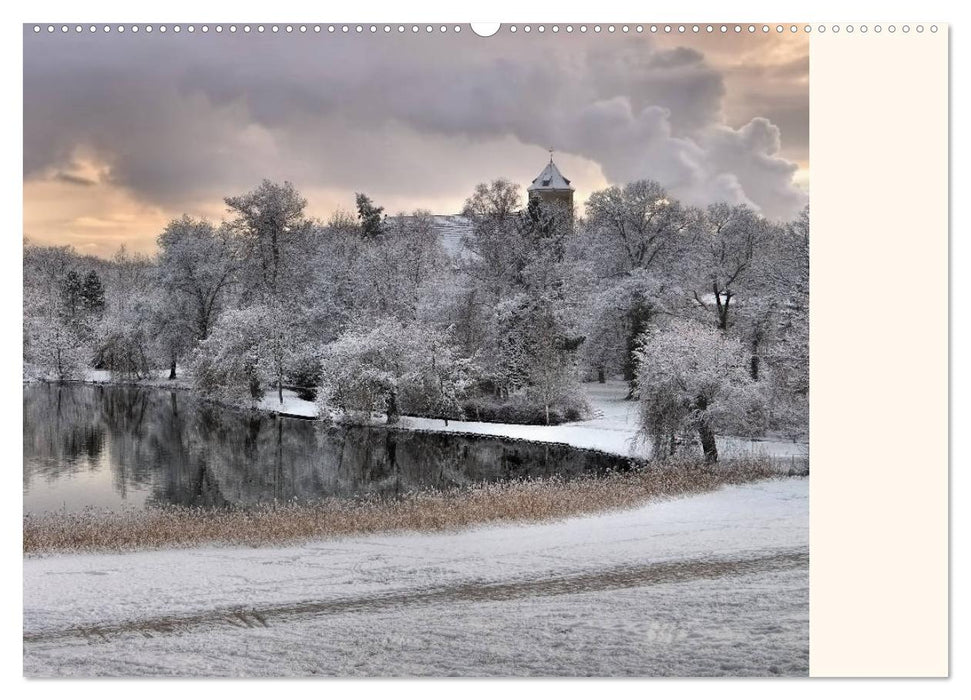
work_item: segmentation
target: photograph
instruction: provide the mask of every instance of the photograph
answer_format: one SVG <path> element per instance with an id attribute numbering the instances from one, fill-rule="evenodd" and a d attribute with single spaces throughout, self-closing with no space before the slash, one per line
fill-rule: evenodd
<path id="1" fill-rule="evenodd" d="M 809 675 L 810 295 L 809 34 L 792 26 L 670 31 L 647 24 L 503 24 L 487 37 L 465 24 L 166 24 L 23 24 L 23 675 L 29 678 L 590 677 L 804 677 Z"/>

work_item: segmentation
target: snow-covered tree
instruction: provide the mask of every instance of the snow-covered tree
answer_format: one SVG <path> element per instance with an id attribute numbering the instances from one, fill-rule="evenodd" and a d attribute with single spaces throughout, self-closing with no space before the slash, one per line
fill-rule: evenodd
<path id="1" fill-rule="evenodd" d="M 366 301 L 371 310 L 382 316 L 393 316 L 405 321 L 437 316 L 435 306 L 441 302 L 448 260 L 428 212 L 420 210 L 409 216 L 401 215 L 386 220 L 383 235 L 365 241 L 358 262 L 358 299 Z"/>
<path id="2" fill-rule="evenodd" d="M 677 311 L 682 295 L 680 288 L 666 284 L 664 276 L 657 275 L 652 270 L 636 269 L 613 280 L 596 280 L 587 290 L 584 296 L 582 329 L 586 339 L 583 346 L 583 358 L 601 381 L 606 375 L 621 374 L 630 385 L 632 397 L 636 389 L 636 363 L 634 355 L 644 332 L 655 325 L 662 318 Z"/>
<path id="3" fill-rule="evenodd" d="M 278 305 L 255 305 L 225 312 L 219 320 L 210 335 L 200 343 L 192 359 L 196 385 L 206 394 L 225 400 L 258 399 L 263 397 L 268 387 L 275 387 L 279 402 L 283 404 L 283 388 L 288 374 L 305 346 L 300 335 L 299 310 Z"/>
<path id="4" fill-rule="evenodd" d="M 107 269 L 104 313 L 94 326 L 92 343 L 93 347 L 92 360 L 95 367 L 108 370 L 127 379 L 147 378 L 159 364 L 153 326 L 153 315 L 157 301 L 157 274 L 152 260 L 145 255 L 129 253 L 122 245 L 112 259 Z"/>
<path id="5" fill-rule="evenodd" d="M 586 407 L 579 384 L 577 365 L 577 349 L 584 339 L 574 332 L 567 317 L 569 312 L 554 299 L 544 295 L 522 293 L 500 303 L 496 309 L 498 340 L 493 358 L 493 382 L 505 397 L 523 394 L 543 410 L 548 425 L 552 409 L 565 409 L 569 412 L 583 413 Z"/>
<path id="6" fill-rule="evenodd" d="M 561 206 L 544 204 L 536 197 L 530 197 L 525 209 L 521 212 L 517 222 L 518 257 L 515 261 L 513 280 L 517 288 L 548 294 L 552 293 L 561 298 L 565 298 L 563 287 L 567 270 L 563 264 L 565 251 L 574 233 L 572 213 Z"/>
<path id="7" fill-rule="evenodd" d="M 579 384 L 576 355 L 576 351 L 583 339 L 571 333 L 568 324 L 557 311 L 555 303 L 536 304 L 530 317 L 527 396 L 543 408 L 546 425 L 550 424 L 551 409 L 557 407 L 580 413 L 586 413 L 586 404 Z"/>
<path id="8" fill-rule="evenodd" d="M 83 276 L 75 269 L 70 269 L 58 282 L 60 290 L 60 307 L 58 311 L 61 322 L 72 329 L 73 334 L 86 344 L 91 340 L 95 324 L 102 316 L 105 305 L 104 289 L 98 274 L 93 269 Z"/>
<path id="9" fill-rule="evenodd" d="M 89 359 L 90 349 L 74 324 L 67 323 L 61 316 L 53 315 L 28 317 L 24 320 L 24 361 L 38 370 L 41 376 L 60 381 L 82 378 Z"/>
<path id="10" fill-rule="evenodd" d="M 325 408 L 366 413 L 385 412 L 388 423 L 396 423 L 401 413 L 425 415 L 446 419 L 462 417 L 460 399 L 472 384 L 474 368 L 470 360 L 460 357 L 449 335 L 429 324 L 418 322 L 405 324 L 395 319 L 379 319 L 369 327 L 350 331 L 324 348 L 322 355 L 322 384 L 321 401 Z"/>
<path id="11" fill-rule="evenodd" d="M 601 364 L 598 369 L 602 369 L 607 357 L 603 343 L 620 344 L 620 362 L 609 368 L 611 372 L 619 371 L 630 385 L 632 396 L 635 390 L 635 371 L 634 352 L 643 333 L 657 323 L 660 314 L 673 312 L 683 282 L 692 228 L 698 218 L 698 212 L 685 207 L 655 181 L 639 180 L 623 186 L 612 186 L 591 195 L 586 206 L 586 217 L 574 256 L 574 264 L 584 267 L 589 278 L 586 300 L 586 336 L 592 341 L 587 354 Z"/>
<path id="12" fill-rule="evenodd" d="M 693 211 L 684 207 L 672 197 L 656 182 L 649 180 L 639 180 L 620 187 L 615 185 L 593 193 L 586 204 L 585 240 L 593 245 L 598 254 L 594 258 L 602 277 L 612 277 L 638 269 L 649 269 L 662 264 L 668 267 L 677 260 L 685 242 L 685 234 L 698 216 Z"/>
<path id="13" fill-rule="evenodd" d="M 700 308 L 713 310 L 717 327 L 724 331 L 728 330 L 732 321 L 730 314 L 733 300 L 756 292 L 763 279 L 759 272 L 772 241 L 772 227 L 762 216 L 746 205 L 731 206 L 722 202 L 708 206 L 698 224 L 692 251 L 694 299 Z"/>
<path id="14" fill-rule="evenodd" d="M 767 276 L 771 284 L 771 292 L 778 306 L 775 340 L 766 353 L 766 360 L 772 372 L 773 410 L 780 428 L 794 435 L 805 436 L 808 426 L 809 391 L 809 212 L 807 207 L 777 235 L 773 245 L 775 261 Z"/>
<path id="15" fill-rule="evenodd" d="M 197 337 L 196 332 L 197 328 L 193 322 L 191 313 L 184 303 L 177 303 L 165 294 L 164 289 L 160 287 L 153 290 L 149 324 L 159 362 L 167 366 L 169 370 L 168 379 L 176 380 L 178 363 L 189 354 L 194 347 Z"/>
<path id="16" fill-rule="evenodd" d="M 719 458 L 715 437 L 722 429 L 743 427 L 760 408 L 761 396 L 755 391 L 746 364 L 745 352 L 740 342 L 709 326 L 693 321 L 680 319 L 671 322 L 668 327 L 646 334 L 636 354 L 638 365 L 637 379 L 640 405 L 641 434 L 652 441 L 655 457 L 673 453 L 680 439 L 695 431 L 700 439 L 706 462 L 713 463 Z"/>
<path id="17" fill-rule="evenodd" d="M 234 217 L 227 225 L 240 241 L 244 262 L 242 269 L 246 297 L 260 303 L 267 298 L 279 300 L 284 298 L 292 300 L 308 279 L 307 267 L 312 226 L 304 214 L 307 202 L 288 181 L 280 185 L 265 179 L 258 188 L 246 194 L 224 199 Z"/>
<path id="18" fill-rule="evenodd" d="M 104 286 L 100 277 L 95 270 L 90 270 L 85 276 L 83 280 L 80 295 L 81 306 L 85 314 L 91 317 L 100 315 L 103 311 L 105 307 L 105 295 Z"/>
<path id="19" fill-rule="evenodd" d="M 195 220 L 186 215 L 170 222 L 158 239 L 158 281 L 173 312 L 187 315 L 193 341 L 206 339 L 223 306 L 238 269 L 238 250 L 227 226 L 217 227 L 204 220 Z"/>
<path id="20" fill-rule="evenodd" d="M 147 288 L 130 295 L 124 301 L 112 305 L 96 326 L 94 344 L 94 363 L 96 367 L 109 370 L 114 374 L 129 379 L 140 379 L 149 377 L 158 363 L 156 352 L 158 347 L 153 325 L 156 300 L 153 288 Z"/>
<path id="21" fill-rule="evenodd" d="M 472 231 L 466 244 L 474 256 L 468 261 L 468 272 L 487 293 L 494 303 L 507 293 L 515 276 L 520 270 L 522 240 L 520 234 L 519 223 L 522 201 L 518 186 L 501 178 L 490 183 L 477 185 L 473 194 L 465 203 L 462 214 L 471 220 Z"/>
<path id="22" fill-rule="evenodd" d="M 205 395 L 222 400 L 234 401 L 246 398 L 256 401 L 263 397 L 269 377 L 262 345 L 265 310 L 261 306 L 227 311 L 216 324 L 207 338 L 200 342 L 191 359 L 195 384 Z"/>
<path id="23" fill-rule="evenodd" d="M 762 294 L 752 297 L 744 304 L 737 307 L 734 334 L 741 340 L 749 355 L 749 372 L 753 381 L 759 381 L 762 376 L 764 356 L 770 351 L 777 334 L 779 307 L 778 301 L 770 295 Z"/>
<path id="24" fill-rule="evenodd" d="M 81 309 L 79 277 L 74 271 L 80 261 L 76 253 L 69 247 L 54 247 L 38 246 L 25 242 L 23 254 L 23 354 L 26 371 L 61 381 L 81 377 L 89 359 L 90 350 L 84 328 L 78 322 Z M 73 271 L 72 282 L 66 282 Z M 72 292 L 64 293 L 69 287 Z"/>
<path id="25" fill-rule="evenodd" d="M 68 323 L 78 323 L 83 315 L 82 294 L 83 285 L 81 277 L 76 270 L 72 269 L 67 272 L 61 284 L 61 291 L 63 314 Z"/>

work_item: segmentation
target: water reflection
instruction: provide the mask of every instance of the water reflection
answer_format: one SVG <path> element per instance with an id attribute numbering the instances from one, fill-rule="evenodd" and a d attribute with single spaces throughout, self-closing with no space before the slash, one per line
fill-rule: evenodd
<path id="1" fill-rule="evenodd" d="M 229 410 L 200 402 L 185 392 L 129 387 L 35 384 L 24 387 L 24 493 L 25 513 L 61 509 L 75 510 L 88 506 L 116 508 L 160 504 L 215 507 L 290 500 L 310 501 L 327 496 L 353 497 L 368 494 L 391 496 L 422 488 L 437 488 L 531 476 L 572 475 L 626 467 L 623 459 L 553 444 L 527 443 L 487 437 L 393 431 L 378 427 L 348 427 Z"/>

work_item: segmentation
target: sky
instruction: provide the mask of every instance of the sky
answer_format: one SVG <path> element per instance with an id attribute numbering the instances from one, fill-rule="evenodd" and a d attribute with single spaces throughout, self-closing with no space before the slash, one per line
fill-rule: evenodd
<path id="1" fill-rule="evenodd" d="M 457 214 L 477 183 L 505 177 L 525 187 L 544 168 L 552 148 L 557 165 L 575 187 L 579 206 L 597 189 L 642 178 L 656 179 L 680 200 L 700 206 L 715 201 L 750 204 L 772 219 L 790 218 L 807 203 L 809 186 L 808 135 L 809 65 L 806 34 L 734 34 L 510 33 L 506 27 L 490 38 L 477 37 L 470 31 L 425 34 L 210 33 L 36 33 L 24 26 L 24 237 L 37 244 L 72 245 L 80 252 L 109 257 L 123 243 L 129 250 L 150 253 L 167 221 L 184 213 L 217 221 L 227 216 L 223 198 L 249 191 L 265 179 L 292 182 L 308 200 L 308 214 L 326 220 L 336 209 L 353 210 L 355 192 L 366 192 L 389 213 L 426 209 L 438 214 Z"/>

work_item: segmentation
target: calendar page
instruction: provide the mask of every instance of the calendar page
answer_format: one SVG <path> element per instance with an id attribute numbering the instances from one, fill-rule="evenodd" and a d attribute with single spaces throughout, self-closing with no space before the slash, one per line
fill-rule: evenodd
<path id="1" fill-rule="evenodd" d="M 23 672 L 26 677 L 678 677 L 947 676 L 948 25 L 934 22 L 749 23 L 28 23 L 23 28 Z"/>

